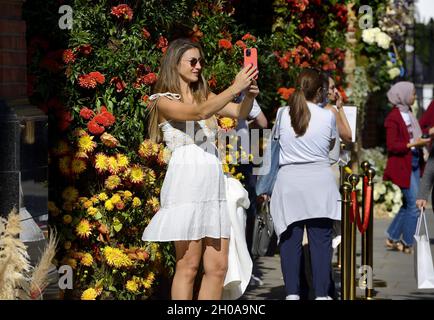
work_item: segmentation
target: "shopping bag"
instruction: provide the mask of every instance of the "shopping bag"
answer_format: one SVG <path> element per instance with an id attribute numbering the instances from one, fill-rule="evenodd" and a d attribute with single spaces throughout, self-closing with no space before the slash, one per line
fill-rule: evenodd
<path id="1" fill-rule="evenodd" d="M 416 241 L 415 242 L 415 270 L 418 287 L 418 289 L 430 289 L 434 288 L 434 268 L 433 264 L 427 225 L 426 220 L 425 214 L 422 208 L 418 220 L 416 230 L 414 237 Z"/>
<path id="2" fill-rule="evenodd" d="M 269 201 L 264 201 L 260 206 L 255 218 L 253 234 L 252 245 L 251 251 L 254 258 L 265 256 L 268 250 L 274 231 L 274 227 L 273 222 L 270 211 L 269 205 Z"/>

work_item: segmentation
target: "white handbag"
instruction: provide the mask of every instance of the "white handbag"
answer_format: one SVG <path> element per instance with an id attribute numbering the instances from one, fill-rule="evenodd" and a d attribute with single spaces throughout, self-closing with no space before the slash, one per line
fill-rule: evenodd
<path id="1" fill-rule="evenodd" d="M 433 264 L 427 225 L 426 220 L 425 213 L 422 208 L 418 220 L 416 230 L 414 237 L 416 241 L 415 244 L 415 253 L 414 257 L 415 261 L 415 273 L 418 285 L 418 289 L 430 289 L 434 288 L 434 268 Z"/>

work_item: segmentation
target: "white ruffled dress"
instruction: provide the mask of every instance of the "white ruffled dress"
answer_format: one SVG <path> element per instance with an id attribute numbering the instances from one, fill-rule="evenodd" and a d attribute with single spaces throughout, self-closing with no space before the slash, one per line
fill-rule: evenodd
<path id="1" fill-rule="evenodd" d="M 164 141 L 172 153 L 160 195 L 160 209 L 153 217 L 143 233 L 142 240 L 158 242 L 188 240 L 198 240 L 206 237 L 215 238 L 230 238 L 230 223 L 227 206 L 225 181 L 221 163 L 215 143 L 216 132 L 207 127 L 204 121 L 185 121 L 179 122 L 170 120 L 160 124 Z M 179 99 L 179 95 L 167 93 L 151 96 L 154 100 L 161 96 L 165 96 L 171 99 Z"/>

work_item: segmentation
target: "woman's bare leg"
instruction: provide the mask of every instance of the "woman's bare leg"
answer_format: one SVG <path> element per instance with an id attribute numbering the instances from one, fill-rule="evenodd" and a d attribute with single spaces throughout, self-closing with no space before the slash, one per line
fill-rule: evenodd
<path id="1" fill-rule="evenodd" d="M 198 297 L 198 300 L 221 300 L 223 286 L 228 264 L 228 257 L 229 239 L 221 239 L 205 238 L 202 239 L 204 248 L 203 261 L 204 272 Z"/>
<path id="2" fill-rule="evenodd" d="M 193 293 L 193 285 L 201 259 L 202 249 L 202 240 L 196 240 L 192 241 L 175 241 L 176 259 L 176 264 L 175 273 L 171 289 L 171 294 L 172 300 L 191 300 Z"/>

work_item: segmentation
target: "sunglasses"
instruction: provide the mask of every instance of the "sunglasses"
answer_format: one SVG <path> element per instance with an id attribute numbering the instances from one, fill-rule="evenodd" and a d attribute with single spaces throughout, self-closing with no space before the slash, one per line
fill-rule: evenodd
<path id="1" fill-rule="evenodd" d="M 205 66 L 204 65 L 205 62 L 203 58 L 191 58 L 193 59 L 185 60 L 190 62 L 191 67 L 195 67 L 198 62 L 199 62 L 201 66 Z"/>

